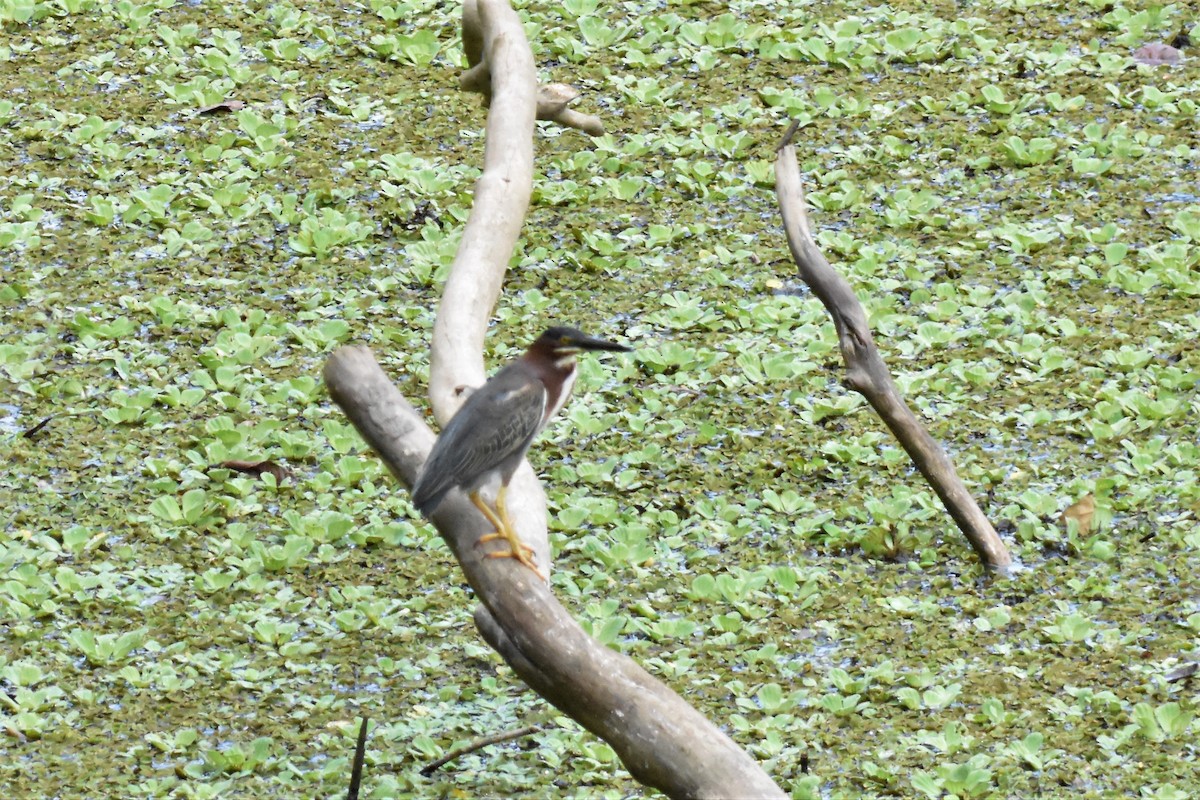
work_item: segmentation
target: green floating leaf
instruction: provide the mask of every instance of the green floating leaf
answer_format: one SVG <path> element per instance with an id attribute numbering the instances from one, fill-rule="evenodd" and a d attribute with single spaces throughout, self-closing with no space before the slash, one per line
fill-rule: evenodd
<path id="1" fill-rule="evenodd" d="M 173 496 L 161 496 L 151 503 L 150 510 L 152 514 L 165 521 L 175 523 L 179 523 L 184 521 L 183 514 L 177 501 Z"/>

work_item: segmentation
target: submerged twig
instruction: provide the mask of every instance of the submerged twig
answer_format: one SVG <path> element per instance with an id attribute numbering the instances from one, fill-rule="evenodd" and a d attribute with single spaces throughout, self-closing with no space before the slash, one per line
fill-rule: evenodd
<path id="1" fill-rule="evenodd" d="M 425 777 L 429 776 L 443 765 L 459 757 L 476 751 L 488 746 L 520 738 L 544 730 L 545 726 L 540 724 L 536 724 L 479 738 L 448 753 L 444 756 L 428 764 L 420 770 L 420 774 Z"/>
<path id="2" fill-rule="evenodd" d="M 357 739 L 347 800 L 357 800 L 360 786 L 365 758 L 365 746 L 369 717 L 364 715 L 362 719 Z"/>

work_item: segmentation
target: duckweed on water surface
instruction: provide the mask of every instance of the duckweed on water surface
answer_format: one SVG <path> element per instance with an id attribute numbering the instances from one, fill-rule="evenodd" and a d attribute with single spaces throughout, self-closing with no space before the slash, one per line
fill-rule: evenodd
<path id="1" fill-rule="evenodd" d="M 554 589 L 597 637 L 639 660 L 727 728 L 796 797 L 1193 797 L 1198 790 L 1196 682 L 1163 677 L 1193 657 L 1200 628 L 1197 376 L 1200 204 L 1196 127 L 1200 61 L 1186 45 L 1178 67 L 1137 65 L 1131 53 L 1196 26 L 1192 6 L 1098 2 L 637 4 L 575 0 L 520 8 L 543 79 L 574 82 L 610 132 L 597 139 L 544 126 L 537 132 L 534 201 L 489 344 L 491 364 L 511 356 L 552 318 L 639 343 L 634 358 L 584 361 L 576 398 L 531 454 L 546 482 L 559 561 Z M 642 796 L 609 748 L 532 699 L 472 630 L 471 597 L 446 550 L 322 391 L 318 369 L 336 346 L 367 342 L 411 399 L 423 397 L 428 334 L 480 165 L 484 110 L 459 91 L 458 7 L 423 0 L 346 3 L 0 0 L 0 439 L 5 467 L 0 487 L 0 794 L 6 797 L 329 797 L 344 793 L 358 716 L 372 717 L 364 797 Z M 802 120 L 799 148 L 821 247 L 858 289 L 897 378 L 1027 569 L 1010 581 L 990 582 L 901 451 L 862 401 L 844 390 L 834 332 L 819 304 L 794 280 L 772 193 L 772 151 L 789 117 Z M 544 718 L 562 726 L 461 759 L 427 780 L 421 765 L 473 737 Z M 1059 522 L 1064 507 L 1094 494 L 1092 525 Z M 256 477 L 218 465 L 266 458 L 289 471 Z M 195 115 L 229 98 L 243 107 Z"/>

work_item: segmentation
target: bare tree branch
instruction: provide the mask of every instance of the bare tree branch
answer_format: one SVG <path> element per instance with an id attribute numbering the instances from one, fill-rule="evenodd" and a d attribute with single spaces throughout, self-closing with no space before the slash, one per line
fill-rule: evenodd
<path id="1" fill-rule="evenodd" d="M 825 306 L 835 325 L 841 351 L 847 367 L 847 385 L 864 396 L 894 434 L 941 500 L 985 565 L 995 570 L 1004 571 L 1011 567 L 1012 559 L 1005 546 L 962 482 L 949 458 L 905 403 L 873 341 L 866 315 L 850 284 L 829 265 L 814 240 L 810 230 L 802 181 L 791 138 L 797 127 L 793 123 L 777 151 L 775 163 L 776 189 L 788 242 L 801 277 Z"/>
<path id="2" fill-rule="evenodd" d="M 482 355 L 487 324 L 500 294 L 508 263 L 516 247 L 532 192 L 536 75 L 530 50 L 517 14 L 502 0 L 468 0 L 464 5 L 464 46 L 480 55 L 480 65 L 492 64 L 494 105 L 487 118 L 483 173 L 477 183 L 474 200 L 442 297 L 432 340 L 429 395 L 437 420 L 444 426 L 465 398 L 460 388 L 481 386 L 486 379 Z M 553 567 L 547 529 L 544 491 L 527 461 L 515 473 L 507 493 L 507 506 L 521 540 L 534 549 L 535 559 L 548 577 Z M 466 31 L 469 18 L 478 40 L 469 45 Z"/>
<path id="3" fill-rule="evenodd" d="M 365 749 L 369 719 L 365 714 L 362 718 L 356 744 L 352 765 L 351 778 L 348 789 L 347 800 L 358 800 L 365 759 Z"/>
<path id="4" fill-rule="evenodd" d="M 482 634 L 530 687 L 611 745 L 635 778 L 676 798 L 781 798 L 786 797 L 751 757 L 682 699 L 631 660 L 589 638 L 532 571 L 512 559 L 488 559 L 476 544 L 492 528 L 462 492 L 451 492 L 430 516 L 481 601 L 474 618 Z M 446 286 L 433 336 L 430 396 L 437 418 L 445 424 L 462 401 L 461 387 L 482 385 L 484 374 L 481 352 L 485 331 L 528 206 L 532 183 L 532 144 L 536 83 L 531 54 L 518 18 L 504 0 L 466 0 L 463 27 L 474 25 L 477 32 L 463 37 L 469 59 L 486 68 L 492 82 L 484 171 L 477 185 L 475 202 Z M 365 347 L 340 348 L 328 361 L 323 374 L 332 397 L 401 483 L 410 488 L 435 439 L 421 418 L 393 386 Z M 508 506 L 521 538 L 535 547 L 539 565 L 550 566 L 543 493 L 526 463 L 509 485 Z"/>
<path id="5" fill-rule="evenodd" d="M 469 67 L 460 78 L 460 89 L 483 94 L 485 107 L 492 102 L 492 87 L 489 63 L 484 54 L 484 36 L 481 17 L 476 0 L 465 0 L 463 11 L 463 44 Z M 591 136 L 601 136 L 604 132 L 603 122 L 597 117 L 567 108 L 568 104 L 579 96 L 579 92 L 573 87 L 562 84 L 544 84 L 538 86 L 536 119 L 549 120 L 563 126 L 576 129 Z"/>

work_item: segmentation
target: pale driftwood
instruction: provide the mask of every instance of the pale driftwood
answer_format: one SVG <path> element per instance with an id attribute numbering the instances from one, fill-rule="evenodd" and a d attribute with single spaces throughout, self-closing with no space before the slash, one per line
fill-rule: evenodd
<path id="1" fill-rule="evenodd" d="M 553 83 L 538 85 L 536 119 L 552 121 L 565 127 L 570 127 L 592 136 L 600 136 L 604 134 L 603 124 L 598 117 L 581 113 L 567 107 L 581 94 L 576 88 L 567 84 Z"/>
<path id="2" fill-rule="evenodd" d="M 476 184 L 473 204 L 445 287 L 434 329 L 431 356 L 430 397 L 438 422 L 445 424 L 463 401 L 459 386 L 479 386 L 487 379 L 482 356 L 484 339 L 492 309 L 500 294 L 507 266 L 519 237 L 532 192 L 536 75 L 530 50 L 517 15 L 505 2 L 469 1 L 464 6 L 464 17 L 469 7 L 477 20 L 482 38 L 477 46 L 488 63 L 495 65 L 496 80 L 493 90 L 497 107 L 487 117 L 483 172 Z"/>
<path id="3" fill-rule="evenodd" d="M 452 492 L 431 518 L 461 565 L 466 578 L 482 603 L 474 616 L 481 633 L 529 687 L 611 745 L 635 779 L 674 798 L 782 798 L 786 797 L 752 758 L 685 701 L 627 657 L 606 648 L 587 635 L 556 600 L 545 583 L 513 559 L 488 559 L 475 542 L 491 528 L 461 492 Z M 392 472 L 405 485 L 410 487 L 435 437 L 384 374 L 366 347 L 345 347 L 332 354 L 323 373 L 332 397 Z"/>
<path id="4" fill-rule="evenodd" d="M 825 306 L 835 324 L 841 352 L 847 367 L 846 385 L 864 396 L 893 433 L 937 494 L 984 564 L 991 569 L 1004 572 L 1011 568 L 1012 560 L 1007 549 L 960 479 L 951 460 L 905 403 L 873 341 L 865 312 L 848 282 L 829 265 L 812 237 L 802 182 L 791 139 L 797 126 L 793 125 L 786 134 L 775 159 L 776 190 L 789 246 L 801 277 Z"/>
<path id="5" fill-rule="evenodd" d="M 485 107 L 492 102 L 491 63 L 485 54 L 482 16 L 476 0 L 465 0 L 463 7 L 463 46 L 468 62 L 468 68 L 460 78 L 460 89 L 483 94 Z M 567 107 L 579 94 L 577 90 L 565 84 L 555 84 L 538 85 L 536 118 L 578 130 L 591 136 L 600 136 L 604 134 L 603 122 L 597 117 L 576 111 Z"/>
<path id="6" fill-rule="evenodd" d="M 481 62 L 494 65 L 493 107 L 487 117 L 483 173 L 476 184 L 474 202 L 444 289 L 432 339 L 429 394 L 436 419 L 444 426 L 465 399 L 462 387 L 479 387 L 487 379 L 482 354 L 489 319 L 499 297 L 509 261 L 516 246 L 532 192 L 534 124 L 537 80 L 531 52 L 518 16 L 505 2 L 494 0 L 464 3 L 464 32 L 468 16 L 474 19 Z M 534 549 L 534 558 L 547 576 L 552 568 L 544 490 L 526 461 L 512 478 L 507 495 L 507 506 L 521 540 Z"/>
<path id="7" fill-rule="evenodd" d="M 749 755 L 683 700 L 630 659 L 604 647 L 584 633 L 535 573 L 512 559 L 490 559 L 477 540 L 492 528 L 461 492 L 451 492 L 430 519 L 449 546 L 481 602 L 474 617 L 481 633 L 529 686 L 581 724 L 607 741 L 636 779 L 675 798 L 786 797 Z M 503 0 L 469 0 L 463 15 L 475 18 L 475 38 L 464 35 L 464 46 L 489 68 L 492 104 L 488 119 L 484 171 L 440 307 L 434 333 L 430 387 L 431 403 L 440 422 L 448 421 L 466 394 L 460 390 L 483 383 L 482 347 L 485 331 L 529 202 L 532 183 L 532 142 L 536 83 L 530 51 L 518 19 Z M 334 352 L 323 372 L 331 395 L 401 483 L 410 488 L 435 439 L 420 415 L 396 390 L 365 347 L 350 347 Z M 543 493 L 526 463 L 510 485 L 508 507 L 522 540 L 533 545 L 544 572 L 550 568 Z"/>

